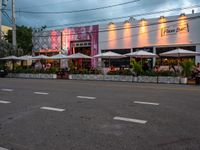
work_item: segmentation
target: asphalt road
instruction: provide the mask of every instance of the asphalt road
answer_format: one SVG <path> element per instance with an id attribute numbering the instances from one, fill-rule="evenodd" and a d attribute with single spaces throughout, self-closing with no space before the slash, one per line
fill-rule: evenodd
<path id="1" fill-rule="evenodd" d="M 142 84 L 115 82 L 52 80 L 42 80 L 12 79 L 0 78 L 0 150 L 95 150 L 200 150 L 200 86 L 175 85 L 159 84 Z"/>

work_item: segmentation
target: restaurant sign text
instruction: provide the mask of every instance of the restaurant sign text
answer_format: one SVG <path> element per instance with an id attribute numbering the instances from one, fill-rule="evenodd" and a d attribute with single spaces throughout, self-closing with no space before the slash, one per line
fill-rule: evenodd
<path id="1" fill-rule="evenodd" d="M 161 37 L 169 35 L 177 34 L 190 32 L 189 31 L 189 27 L 188 23 L 180 26 L 175 25 L 166 27 L 163 27 L 161 30 Z"/>

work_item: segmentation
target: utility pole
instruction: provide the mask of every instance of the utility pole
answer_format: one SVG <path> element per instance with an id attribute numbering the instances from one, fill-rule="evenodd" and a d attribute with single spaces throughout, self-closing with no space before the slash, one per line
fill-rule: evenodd
<path id="1" fill-rule="evenodd" d="M 12 24 L 13 22 L 12 27 L 12 41 L 13 49 L 16 50 L 17 43 L 16 42 L 16 20 L 15 7 L 15 0 L 12 0 Z"/>
<path id="2" fill-rule="evenodd" d="M 2 38 L 2 0 L 0 0 L 0 41 Z"/>

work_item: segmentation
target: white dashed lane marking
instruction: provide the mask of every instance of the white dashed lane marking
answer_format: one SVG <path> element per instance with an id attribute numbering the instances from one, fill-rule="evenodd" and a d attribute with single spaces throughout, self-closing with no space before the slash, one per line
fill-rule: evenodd
<path id="1" fill-rule="evenodd" d="M 4 104 L 8 104 L 12 102 L 7 101 L 4 101 L 0 100 L 0 103 Z"/>
<path id="2" fill-rule="evenodd" d="M 116 120 L 130 122 L 142 124 L 146 124 L 148 122 L 145 120 L 133 119 L 129 118 L 119 117 L 115 117 L 112 119 Z"/>
<path id="3" fill-rule="evenodd" d="M 12 90 L 14 89 L 1 89 L 1 91 L 10 92 L 14 91 Z"/>
<path id="4" fill-rule="evenodd" d="M 42 92 L 34 92 L 34 94 L 41 95 L 48 95 L 50 93 Z"/>
<path id="5" fill-rule="evenodd" d="M 50 107 L 41 107 L 40 109 L 46 110 L 55 111 L 62 112 L 66 110 L 64 109 L 56 108 Z"/>
<path id="6" fill-rule="evenodd" d="M 77 98 L 84 99 L 88 99 L 92 100 L 96 99 L 96 97 L 92 97 L 84 96 L 77 96 Z"/>
<path id="7" fill-rule="evenodd" d="M 0 147 L 0 150 L 8 150 L 8 149 Z"/>
<path id="8" fill-rule="evenodd" d="M 158 106 L 159 104 L 160 103 L 156 103 L 146 102 L 138 101 L 134 101 L 134 103 L 139 104 L 149 105 L 153 105 Z"/>

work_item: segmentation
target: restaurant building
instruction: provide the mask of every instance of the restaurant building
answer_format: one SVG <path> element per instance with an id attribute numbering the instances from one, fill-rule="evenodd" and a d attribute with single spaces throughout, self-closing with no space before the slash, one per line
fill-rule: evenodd
<path id="1" fill-rule="evenodd" d="M 157 54 L 178 48 L 182 48 L 188 50 L 196 51 L 200 52 L 200 13 L 193 14 L 182 14 L 177 16 L 167 17 L 161 16 L 160 18 L 150 19 L 133 20 L 129 20 L 119 23 L 110 22 L 109 24 L 100 25 L 99 28 L 103 31 L 99 31 L 99 52 L 112 51 L 123 54 L 138 50 L 143 49 L 150 52 L 157 53 Z M 200 62 L 200 57 L 196 55 L 196 62 Z M 153 64 L 154 66 L 156 62 L 154 58 Z M 106 28 L 109 32 L 104 32 Z"/>
<path id="2" fill-rule="evenodd" d="M 41 32 L 33 33 L 33 52 L 37 54 L 38 53 L 43 53 L 47 54 L 52 53 L 57 53 L 62 51 L 67 54 L 71 54 L 79 52 L 92 56 L 102 52 L 111 51 L 119 53 L 124 54 L 142 49 L 151 52 L 158 54 L 164 52 L 178 48 L 182 48 L 188 50 L 196 51 L 200 52 L 200 13 L 193 13 L 191 14 L 182 14 L 175 16 L 168 17 L 162 16 L 160 18 L 135 20 L 133 18 L 120 23 L 116 22 L 109 22 L 111 23 L 97 25 L 80 27 L 67 28 L 60 30 L 45 31 Z M 130 58 L 126 58 L 121 60 L 114 60 L 110 63 L 117 66 L 122 64 L 126 66 L 130 64 Z M 200 56 L 192 57 L 196 62 L 200 62 Z M 93 66 L 97 66 L 97 60 L 93 58 L 92 62 Z M 152 65 L 155 65 L 156 61 L 155 59 L 152 60 Z"/>

